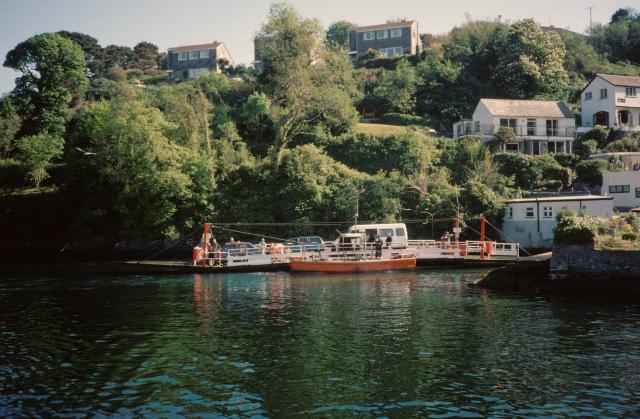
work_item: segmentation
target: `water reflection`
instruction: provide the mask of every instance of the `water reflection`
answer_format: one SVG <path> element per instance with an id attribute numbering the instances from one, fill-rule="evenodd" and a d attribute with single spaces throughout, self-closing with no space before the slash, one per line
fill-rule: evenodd
<path id="1" fill-rule="evenodd" d="M 635 416 L 640 407 L 640 311 L 637 305 L 597 304 L 537 297 L 514 297 L 495 294 L 467 286 L 479 273 L 425 272 L 358 275 L 291 275 L 284 273 L 240 275 L 200 275 L 157 278 L 146 277 L 0 283 L 0 416 L 106 415 L 159 416 L 213 414 L 235 416 L 316 416 L 535 415 Z"/>

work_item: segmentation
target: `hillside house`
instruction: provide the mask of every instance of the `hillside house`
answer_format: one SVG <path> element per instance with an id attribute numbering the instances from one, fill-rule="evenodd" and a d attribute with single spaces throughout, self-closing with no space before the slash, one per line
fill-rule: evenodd
<path id="1" fill-rule="evenodd" d="M 169 48 L 167 58 L 168 78 L 172 81 L 182 81 L 194 79 L 200 74 L 207 71 L 220 72 L 227 67 L 234 67 L 236 64 L 224 43 L 218 41 L 208 44 L 191 45 Z"/>
<path id="2" fill-rule="evenodd" d="M 597 124 L 627 131 L 640 131 L 640 97 L 638 93 L 640 89 L 640 77 L 633 77 L 603 74 L 597 74 L 581 92 L 582 119 L 581 124 L 582 131 L 587 131 Z"/>
<path id="3" fill-rule="evenodd" d="M 476 107 L 471 119 L 459 121 L 453 125 L 454 139 L 466 135 L 482 135 L 486 141 L 490 141 L 501 127 L 510 127 L 515 133 L 517 141 L 505 145 L 503 151 L 524 153 L 534 155 L 550 153 L 572 153 L 575 134 L 575 119 L 574 115 L 565 103 L 560 101 L 548 101 L 497 99 L 481 99 Z"/>
<path id="4" fill-rule="evenodd" d="M 418 26 L 416 21 L 400 21 L 376 25 L 357 27 L 350 30 L 348 44 L 350 57 L 356 62 L 367 55 L 370 48 L 381 52 L 384 57 L 389 58 L 404 55 L 412 55 L 419 54 L 422 50 L 422 41 L 418 32 Z"/>

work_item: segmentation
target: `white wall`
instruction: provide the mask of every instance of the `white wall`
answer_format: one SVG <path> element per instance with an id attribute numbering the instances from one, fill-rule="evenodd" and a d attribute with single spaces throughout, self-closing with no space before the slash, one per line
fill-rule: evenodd
<path id="1" fill-rule="evenodd" d="M 640 193 L 640 171 L 626 171 L 622 172 L 603 172 L 603 178 L 602 193 L 607 196 L 610 196 L 614 198 L 614 205 L 616 208 L 627 209 L 638 207 L 640 207 L 640 198 L 635 197 L 637 196 L 636 189 L 638 189 L 638 193 Z M 629 192 L 623 193 L 612 193 L 609 191 L 609 187 L 615 185 L 629 185 Z"/>

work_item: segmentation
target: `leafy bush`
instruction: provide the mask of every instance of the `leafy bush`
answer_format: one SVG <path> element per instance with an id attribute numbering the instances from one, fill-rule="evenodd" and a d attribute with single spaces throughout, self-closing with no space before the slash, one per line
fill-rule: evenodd
<path id="1" fill-rule="evenodd" d="M 166 74 L 160 74 L 162 75 L 157 75 L 144 77 L 142 81 L 144 85 L 154 85 L 162 83 L 167 81 L 168 80 Z"/>
<path id="2" fill-rule="evenodd" d="M 580 158 L 577 154 L 559 153 L 554 155 L 553 156 L 558 163 L 563 167 L 575 167 L 575 165 L 579 162 Z"/>
<path id="3" fill-rule="evenodd" d="M 426 118 L 414 115 L 403 114 L 399 113 L 392 112 L 384 114 L 380 117 L 380 121 L 387 124 L 408 126 L 409 125 L 414 125 L 427 126 L 429 121 Z"/>
<path id="4" fill-rule="evenodd" d="M 599 148 L 604 148 L 607 144 L 610 134 L 610 130 L 607 126 L 596 125 L 589 131 L 582 135 L 581 140 L 583 142 L 587 140 L 595 140 L 597 143 Z"/>
<path id="5" fill-rule="evenodd" d="M 640 240 L 640 236 L 638 233 L 632 232 L 626 232 L 622 234 L 621 237 L 623 240 L 634 241 Z"/>
<path id="6" fill-rule="evenodd" d="M 598 148 L 598 142 L 593 139 L 578 139 L 576 142 L 575 150 L 578 155 L 583 159 L 588 159 L 590 155 L 595 154 Z"/>
<path id="7" fill-rule="evenodd" d="M 561 211 L 557 217 L 558 223 L 554 231 L 554 241 L 556 244 L 583 245 L 592 246 L 597 235 L 598 223 L 596 218 L 587 216 L 579 217 L 570 211 Z"/>
<path id="8" fill-rule="evenodd" d="M 620 140 L 614 141 L 610 143 L 606 146 L 606 152 L 632 152 L 639 151 L 638 142 L 636 139 L 630 138 L 625 138 Z"/>
<path id="9" fill-rule="evenodd" d="M 608 162 L 603 160 L 595 159 L 593 160 L 584 160 L 578 163 L 575 168 L 576 169 L 577 177 L 580 181 L 584 182 L 593 187 L 602 184 L 602 172 L 606 170 L 608 166 Z"/>

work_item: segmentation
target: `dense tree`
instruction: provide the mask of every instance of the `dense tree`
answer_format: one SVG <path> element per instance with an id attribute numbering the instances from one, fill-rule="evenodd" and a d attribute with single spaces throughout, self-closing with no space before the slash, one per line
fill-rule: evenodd
<path id="1" fill-rule="evenodd" d="M 134 46 L 133 51 L 135 55 L 136 64 L 138 68 L 145 69 L 151 68 L 157 65 L 157 62 L 159 51 L 158 47 L 156 45 L 149 42 L 144 41 L 140 42 Z"/>
<path id="2" fill-rule="evenodd" d="M 602 172 L 607 170 L 608 163 L 606 161 L 598 159 L 591 160 L 584 160 L 580 162 L 576 165 L 576 172 L 578 180 L 583 182 L 593 187 L 602 184 Z"/>
<path id="3" fill-rule="evenodd" d="M 408 114 L 412 114 L 415 110 L 416 101 L 415 96 L 417 83 L 415 70 L 406 59 L 402 59 L 398 64 L 395 70 L 382 70 L 379 82 L 373 92 L 377 96 L 383 100 L 388 110 Z"/>
<path id="4" fill-rule="evenodd" d="M 612 16 L 610 25 L 595 25 L 592 31 L 591 41 L 595 48 L 601 53 L 606 55 L 611 61 L 616 62 L 624 60 L 637 64 L 640 63 L 640 13 L 632 9 L 620 9 Z"/>
<path id="5" fill-rule="evenodd" d="M 126 69 L 136 63 L 136 56 L 134 52 L 130 47 L 113 45 L 110 45 L 105 47 L 102 54 L 101 67 L 101 74 L 105 75 L 115 68 L 119 68 Z"/>
<path id="6" fill-rule="evenodd" d="M 333 47 L 348 48 L 348 44 L 349 30 L 355 27 L 356 25 L 349 21 L 344 20 L 340 20 L 331 24 L 327 29 L 325 37 L 325 41 L 328 46 Z"/>
<path id="7" fill-rule="evenodd" d="M 262 77 L 264 82 L 274 91 L 281 86 L 281 77 L 285 77 L 291 71 L 295 72 L 309 67 L 318 57 L 322 27 L 317 19 L 305 19 L 291 6 L 285 3 L 275 3 L 270 8 L 268 20 L 261 28 L 256 37 L 256 43 L 257 53 L 263 62 L 264 69 Z"/>
<path id="8" fill-rule="evenodd" d="M 27 169 L 27 175 L 33 182 L 36 187 L 40 187 L 41 182 L 49 178 L 49 175 L 47 170 L 52 160 L 62 155 L 64 145 L 64 141 L 61 137 L 44 132 L 40 134 L 22 137 L 18 145 L 18 155 L 20 159 L 25 165 Z"/>
<path id="9" fill-rule="evenodd" d="M 17 111 L 10 96 L 0 99 L 0 158 L 5 158 L 12 154 L 15 147 L 15 138 L 20 128 L 21 120 L 17 113 Z"/>
<path id="10" fill-rule="evenodd" d="M 4 66 L 17 70 L 22 74 L 17 80 L 13 95 L 18 113 L 24 121 L 22 125 L 21 134 L 28 135 L 47 132 L 58 137 L 64 133 L 66 123 L 71 114 L 71 107 L 76 105 L 82 96 L 88 81 L 84 73 L 85 65 L 84 53 L 77 43 L 54 33 L 45 33 L 31 38 L 19 44 L 7 54 Z"/>
<path id="11" fill-rule="evenodd" d="M 283 151 L 297 138 L 311 135 L 318 130 L 328 130 L 333 134 L 339 134 L 355 124 L 357 116 L 351 102 L 350 92 L 344 89 L 352 75 L 350 67 L 347 76 L 332 73 L 338 68 L 345 69 L 335 55 L 326 54 L 319 40 L 321 28 L 317 20 L 304 19 L 289 5 L 278 3 L 271 7 L 268 21 L 264 24 L 256 38 L 256 43 L 265 66 L 261 78 L 263 91 L 268 94 L 271 100 L 270 115 L 274 127 L 273 156 L 277 162 L 281 161 Z"/>
<path id="12" fill-rule="evenodd" d="M 563 91 L 567 82 L 567 75 L 563 65 L 566 51 L 563 43 L 558 34 L 554 32 L 545 32 L 531 19 L 524 19 L 513 24 L 509 28 L 505 45 L 498 52 L 498 64 L 495 71 L 494 79 L 501 92 L 508 97 L 528 99 L 535 98 L 553 98 Z"/>
<path id="13" fill-rule="evenodd" d="M 90 76 L 98 76 L 97 72 L 101 65 L 102 48 L 95 37 L 79 32 L 71 32 L 62 30 L 56 33 L 75 42 L 76 42 L 84 52 L 86 65 L 87 65 L 87 74 Z"/>
<path id="14" fill-rule="evenodd" d="M 180 232 L 188 231 L 197 223 L 212 216 L 212 200 L 208 199 L 213 191 L 213 174 L 210 163 L 202 156 L 171 141 L 167 136 L 172 127 L 157 108 L 148 107 L 128 88 L 121 88 L 120 92 L 108 102 L 98 102 L 87 105 L 74 125 L 74 146 L 86 151 L 84 157 L 72 160 L 68 187 L 80 201 L 84 212 L 92 217 L 91 229 L 98 229 L 100 233 L 118 238 L 137 238 L 171 237 Z"/>

